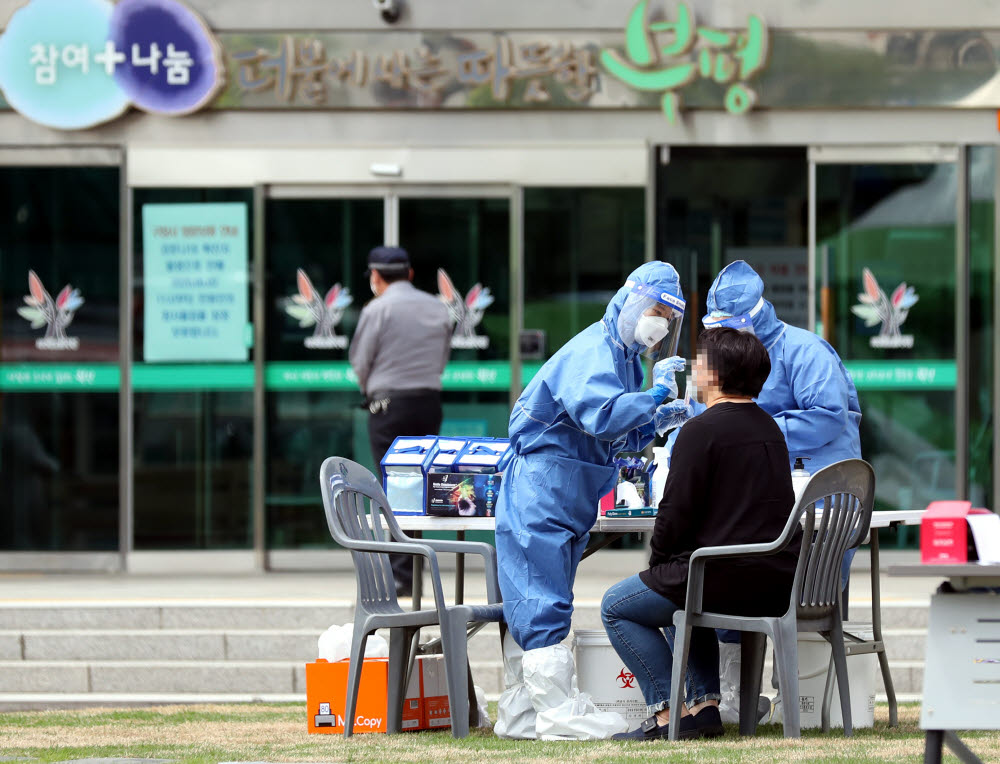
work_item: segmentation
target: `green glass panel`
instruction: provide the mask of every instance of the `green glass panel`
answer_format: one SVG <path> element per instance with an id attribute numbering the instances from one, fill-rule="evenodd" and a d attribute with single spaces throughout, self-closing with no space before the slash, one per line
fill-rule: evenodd
<path id="1" fill-rule="evenodd" d="M 140 308 L 134 315 L 134 362 L 132 370 L 134 393 L 134 541 L 136 549 L 220 549 L 249 548 L 252 544 L 251 507 L 254 373 L 252 363 L 207 363 L 175 364 L 143 363 L 144 315 Z M 208 204 L 237 202 L 253 208 L 253 190 L 246 188 L 154 188 L 133 190 L 133 219 L 140 220 L 143 206 L 151 204 Z M 144 281 L 143 227 L 135 225 L 133 239 L 134 297 L 137 306 L 142 306 Z M 253 215 L 248 217 L 248 253 L 253 261 Z M 252 306 L 252 286 L 248 286 L 247 304 Z M 249 351 L 251 362 L 256 348 Z M 250 274 L 254 264 L 247 262 Z"/>
<path id="2" fill-rule="evenodd" d="M 159 549 L 213 549 L 248 548 L 252 545 L 251 504 L 253 422 L 251 392 L 227 391 L 174 391 L 138 392 L 134 396 L 135 426 L 134 446 L 135 548 L 140 550 Z"/>
<path id="3" fill-rule="evenodd" d="M 877 472 L 876 509 L 922 509 L 934 498 L 953 498 L 955 489 L 955 247 L 956 167 L 951 164 L 856 164 L 817 166 L 817 314 L 823 321 L 820 329 L 856 375 L 862 413 L 861 430 L 862 454 Z"/>
<path id="4" fill-rule="evenodd" d="M 265 303 L 267 307 L 267 357 L 269 361 L 324 361 L 347 358 L 347 349 L 361 309 L 372 296 L 365 272 L 368 252 L 383 241 L 383 201 L 379 199 L 269 199 L 266 208 L 266 224 Z"/>
<path id="5" fill-rule="evenodd" d="M 0 551 L 113 551 L 118 549 L 119 493 L 119 400 L 118 396 L 120 229 L 120 173 L 118 167 L 0 167 Z"/>
<path id="6" fill-rule="evenodd" d="M 721 269 L 732 261 L 744 259 L 754 267 L 765 281 L 765 297 L 774 304 L 779 318 L 794 326 L 807 326 L 808 265 L 807 228 L 808 195 L 806 150 L 795 147 L 712 148 L 711 147 L 670 147 L 670 162 L 657 167 L 657 223 L 656 257 L 677 267 L 688 304 L 679 354 L 690 358 L 702 326 L 709 288 Z"/>
<path id="7" fill-rule="evenodd" d="M 509 201 L 505 198 L 421 198 L 400 198 L 399 205 L 399 243 L 409 252 L 414 270 L 414 286 L 438 296 L 442 291 L 441 270 L 445 273 L 459 300 L 466 305 L 478 293 L 482 300 L 487 290 L 492 301 L 480 311 L 469 311 L 472 336 L 462 345 L 457 335 L 451 354 L 451 361 L 509 359 L 510 331 L 509 317 L 510 303 Z"/>
<path id="8" fill-rule="evenodd" d="M 644 261 L 644 190 L 640 188 L 529 188 L 524 191 L 525 236 L 524 290 L 525 294 L 524 329 L 544 331 L 547 358 L 585 327 L 601 319 L 610 300 L 628 275 Z"/>
<path id="9" fill-rule="evenodd" d="M 982 146 L 969 148 L 969 201 L 970 294 L 969 389 L 970 420 L 969 425 L 970 498 L 976 506 L 1000 509 L 994 505 L 993 444 L 993 413 L 997 404 L 993 398 L 995 338 L 994 290 L 996 261 L 995 244 L 995 222 L 996 146 Z"/>

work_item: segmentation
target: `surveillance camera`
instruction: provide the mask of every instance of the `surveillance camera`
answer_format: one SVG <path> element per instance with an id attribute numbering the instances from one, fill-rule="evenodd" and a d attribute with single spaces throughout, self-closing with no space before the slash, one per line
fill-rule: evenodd
<path id="1" fill-rule="evenodd" d="M 394 23 L 399 19 L 401 11 L 401 4 L 402 0 L 372 0 L 374 7 L 380 13 L 383 20 L 387 23 Z"/>

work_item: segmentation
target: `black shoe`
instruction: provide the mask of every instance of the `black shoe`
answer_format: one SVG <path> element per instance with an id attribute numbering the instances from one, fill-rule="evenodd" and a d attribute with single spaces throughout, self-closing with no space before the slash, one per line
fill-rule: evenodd
<path id="1" fill-rule="evenodd" d="M 717 706 L 708 705 L 692 717 L 683 717 L 681 720 L 683 729 L 683 722 L 689 718 L 693 719 L 699 736 L 708 738 L 720 736 L 724 734 L 724 730 L 719 710 Z"/>
<path id="2" fill-rule="evenodd" d="M 658 725 L 657 718 L 654 714 L 645 720 L 638 729 L 630 732 L 614 734 L 611 740 L 634 741 L 645 741 L 668 740 L 669 734 L 669 725 Z M 680 718 L 679 739 L 692 739 L 700 737 L 702 733 L 697 726 L 695 716 L 688 715 Z"/>

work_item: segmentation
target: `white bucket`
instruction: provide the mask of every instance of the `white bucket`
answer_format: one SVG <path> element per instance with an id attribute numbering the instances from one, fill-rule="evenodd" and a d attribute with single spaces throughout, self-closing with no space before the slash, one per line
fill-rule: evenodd
<path id="1" fill-rule="evenodd" d="M 574 646 L 579 690 L 590 695 L 598 710 L 618 712 L 628 721 L 630 730 L 635 729 L 648 717 L 647 706 L 637 681 L 613 648 L 606 633 L 602 630 L 581 630 L 574 630 Z"/>
<path id="2" fill-rule="evenodd" d="M 830 645 L 816 632 L 802 632 L 798 636 L 800 726 L 804 729 L 821 727 L 822 704 L 831 654 Z M 878 664 L 877 654 L 873 653 L 847 656 L 848 681 L 850 693 L 852 724 L 854 728 L 871 728 L 874 722 L 875 692 Z M 830 719 L 831 727 L 843 727 L 843 722 L 837 682 L 834 677 Z M 871 623 L 844 623 L 844 630 L 864 640 L 873 640 L 873 633 Z"/>

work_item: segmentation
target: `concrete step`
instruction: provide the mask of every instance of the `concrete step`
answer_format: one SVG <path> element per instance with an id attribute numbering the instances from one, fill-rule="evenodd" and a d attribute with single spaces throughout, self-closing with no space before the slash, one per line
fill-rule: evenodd
<path id="1" fill-rule="evenodd" d="M 0 666 L 0 693 L 135 693 L 139 686 L 147 693 L 233 693 L 274 694 L 305 693 L 303 664 L 280 661 L 245 661 L 87 662 L 63 661 L 1 661 Z"/>
<path id="2" fill-rule="evenodd" d="M 228 629 L 252 630 L 287 629 L 293 630 L 312 629 L 318 634 L 331 625 L 353 621 L 354 603 L 349 600 L 332 600 L 324 603 L 295 604 L 262 602 L 250 604 L 235 604 L 231 602 L 192 601 L 150 604 L 121 603 L 85 605 L 74 603 L 0 604 L 0 630 L 67 630 L 112 629 L 138 630 L 171 629 L 209 630 Z"/>
<path id="3" fill-rule="evenodd" d="M 0 660 L 55 661 L 129 661 L 201 660 L 206 661 L 237 660 L 249 661 L 270 660 L 308 661 L 316 657 L 318 632 L 314 630 L 236 630 L 228 631 L 164 630 L 80 630 L 0 632 Z"/>

